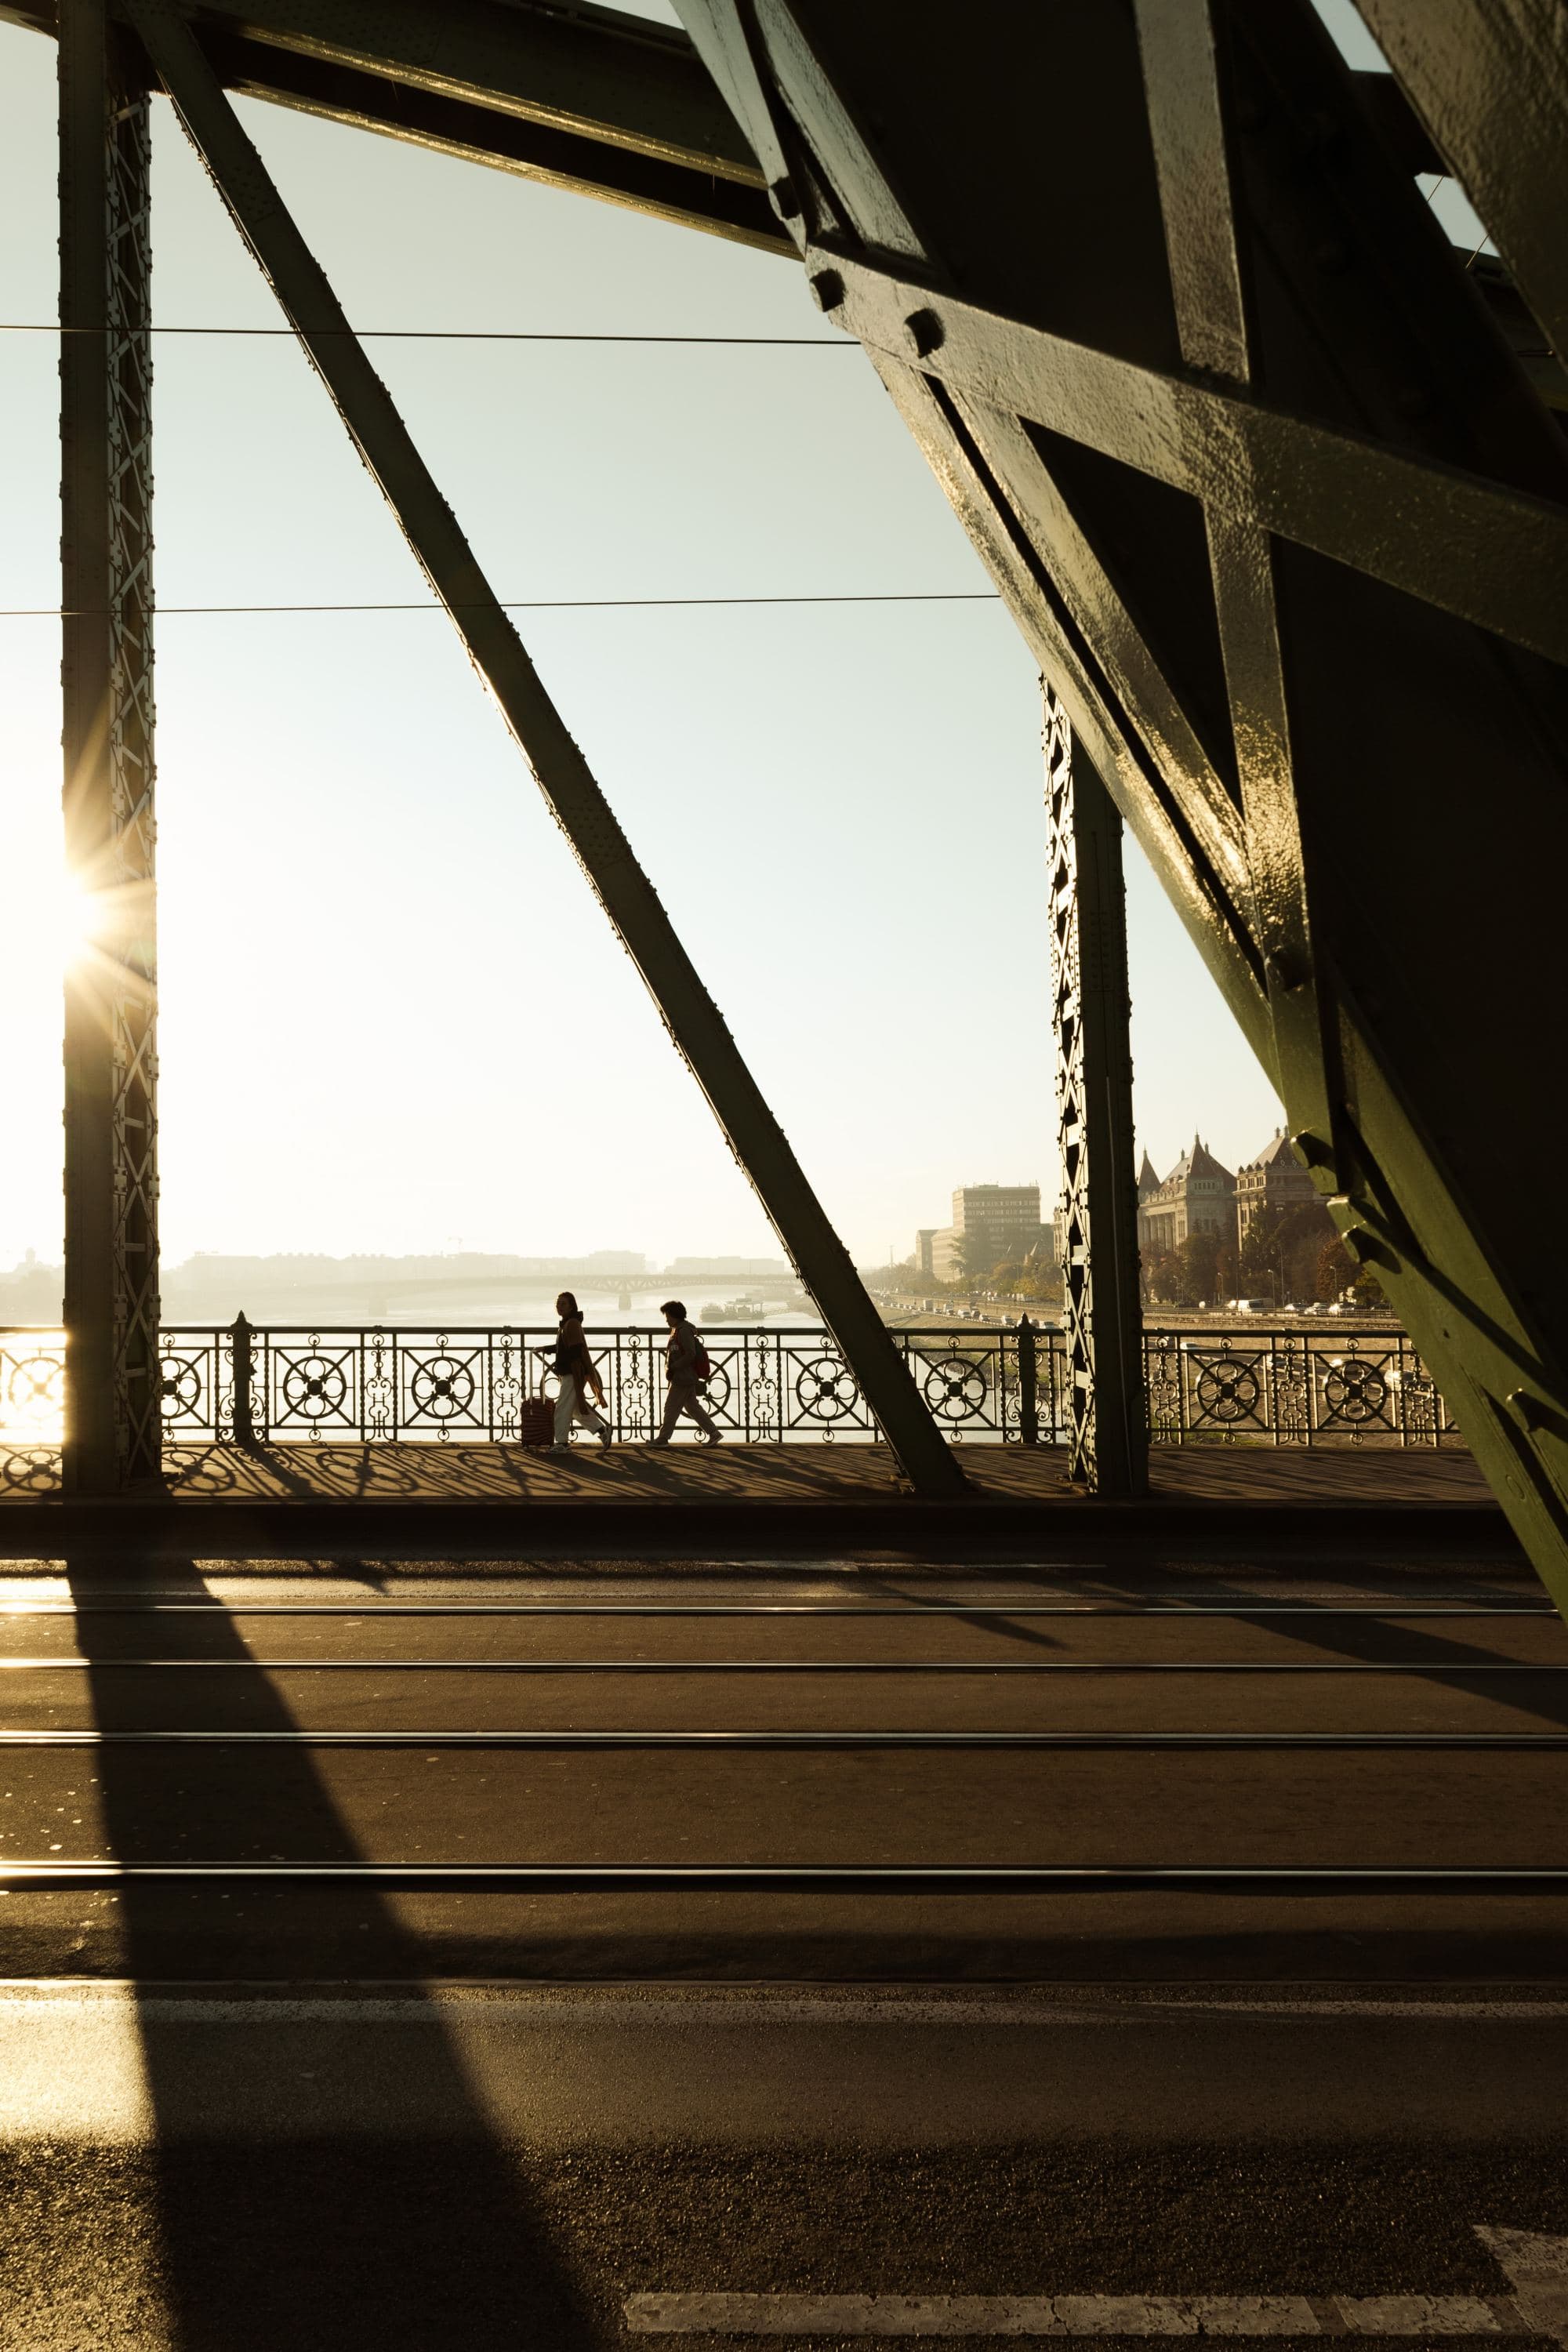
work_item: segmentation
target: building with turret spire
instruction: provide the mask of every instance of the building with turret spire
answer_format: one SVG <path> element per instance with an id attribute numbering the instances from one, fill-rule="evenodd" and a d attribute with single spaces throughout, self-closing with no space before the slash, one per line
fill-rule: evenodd
<path id="1" fill-rule="evenodd" d="M 1277 1129 L 1274 1136 L 1255 1160 L 1240 1168 L 1237 1175 L 1237 1222 L 1238 1244 L 1245 1241 L 1250 1228 L 1267 1209 L 1288 1213 L 1318 1201 L 1320 1196 L 1311 1178 L 1295 1157 L 1283 1129 Z"/>
<path id="2" fill-rule="evenodd" d="M 1143 1171 L 1140 1172 L 1139 1244 L 1146 1266 L 1176 1251 L 1190 1235 L 1202 1231 L 1211 1232 L 1223 1243 L 1232 1243 L 1236 1231 L 1236 1179 L 1215 1159 L 1196 1135 L 1193 1144 L 1165 1178 L 1145 1195 Z M 1145 1154 L 1144 1171 L 1153 1174 Z"/>

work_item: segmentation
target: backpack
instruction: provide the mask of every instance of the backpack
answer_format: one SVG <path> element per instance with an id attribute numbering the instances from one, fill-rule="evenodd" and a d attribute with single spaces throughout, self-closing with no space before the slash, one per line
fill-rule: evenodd
<path id="1" fill-rule="evenodd" d="M 706 1382 L 711 1376 L 711 1362 L 703 1341 L 699 1336 L 696 1344 L 694 1364 L 696 1381 L 700 1384 Z"/>

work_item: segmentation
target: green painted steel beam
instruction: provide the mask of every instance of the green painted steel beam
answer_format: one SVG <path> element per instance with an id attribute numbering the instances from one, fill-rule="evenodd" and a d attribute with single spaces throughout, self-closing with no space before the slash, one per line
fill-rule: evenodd
<path id="1" fill-rule="evenodd" d="M 1546 341 L 1562 352 L 1563 154 L 1568 152 L 1568 73 L 1542 12 L 1519 0 L 1357 0 L 1384 41 L 1404 98 L 1370 103 L 1306 0 L 1154 0 L 1136 9 L 1064 0 L 1048 10 L 977 0 L 941 48 L 912 36 L 898 0 L 679 0 L 681 16 L 757 154 L 826 314 L 861 340 L 1286 1106 L 1298 1147 L 1352 1255 L 1374 1267 L 1543 1578 L 1568 1610 L 1568 1281 L 1552 1185 L 1567 1139 L 1553 1058 L 1563 1004 L 1562 877 L 1568 862 L 1568 446 L 1510 333 L 1433 216 L 1413 176 L 1439 147 L 1480 202 Z"/>

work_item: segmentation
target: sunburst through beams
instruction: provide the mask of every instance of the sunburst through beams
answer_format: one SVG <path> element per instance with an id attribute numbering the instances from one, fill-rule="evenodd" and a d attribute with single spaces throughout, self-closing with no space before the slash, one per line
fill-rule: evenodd
<path id="1" fill-rule="evenodd" d="M 7 960 L 37 977 L 84 975 L 98 970 L 106 973 L 128 950 L 134 954 L 141 889 L 126 886 L 95 887 L 81 875 L 64 870 L 49 884 L 7 894 L 5 922 Z"/>

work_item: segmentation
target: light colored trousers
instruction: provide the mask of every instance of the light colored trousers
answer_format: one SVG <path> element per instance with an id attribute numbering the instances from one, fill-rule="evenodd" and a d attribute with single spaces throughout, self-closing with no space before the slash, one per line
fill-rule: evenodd
<path id="1" fill-rule="evenodd" d="M 570 1432 L 574 1420 L 595 1432 L 605 1430 L 609 1425 L 597 1412 L 579 1392 L 579 1382 L 576 1376 L 563 1375 L 554 1413 L 553 1442 L 558 1447 L 569 1444 Z"/>
<path id="2" fill-rule="evenodd" d="M 669 1441 L 682 1412 L 686 1412 L 704 1430 L 716 1436 L 720 1434 L 718 1424 L 699 1399 L 696 1382 L 672 1382 L 668 1385 L 666 1402 L 659 1436 L 660 1441 Z"/>

